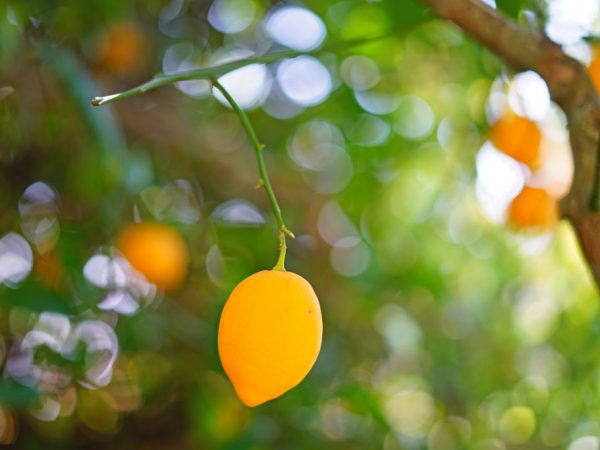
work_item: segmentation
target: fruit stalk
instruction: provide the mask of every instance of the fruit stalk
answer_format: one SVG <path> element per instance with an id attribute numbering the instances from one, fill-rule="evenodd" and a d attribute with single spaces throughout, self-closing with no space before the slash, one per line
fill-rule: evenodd
<path id="1" fill-rule="evenodd" d="M 238 116 L 254 149 L 257 161 L 260 178 L 259 185 L 265 188 L 275 216 L 278 225 L 279 247 L 279 257 L 273 269 L 278 270 L 285 271 L 285 257 L 287 248 L 286 241 L 286 236 L 294 237 L 293 233 L 286 227 L 282 214 L 282 212 L 272 187 L 267 170 L 263 154 L 265 146 L 259 142 L 257 135 L 246 113 L 238 105 L 231 95 L 217 79 L 211 79 L 212 84 L 224 97 Z"/>

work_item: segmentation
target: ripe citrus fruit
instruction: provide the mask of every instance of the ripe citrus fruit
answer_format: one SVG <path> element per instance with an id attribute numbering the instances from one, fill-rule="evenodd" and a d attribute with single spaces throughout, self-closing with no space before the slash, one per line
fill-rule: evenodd
<path id="1" fill-rule="evenodd" d="M 98 52 L 99 61 L 106 70 L 123 75 L 134 73 L 142 67 L 148 58 L 149 54 L 148 44 L 146 39 L 140 28 L 136 24 L 129 22 L 120 22 L 112 25 L 106 32 L 100 42 Z"/>
<path id="2" fill-rule="evenodd" d="M 65 268 L 57 252 L 54 249 L 42 254 L 38 254 L 35 259 L 34 268 L 37 275 L 42 282 L 44 284 L 48 287 L 55 290 L 60 290 L 64 287 L 65 275 Z"/>
<path id="3" fill-rule="evenodd" d="M 291 389 L 301 382 L 313 366 L 319 354 L 322 338 L 322 319 L 318 299 L 310 284 L 302 277 L 294 273 L 277 270 L 266 270 L 251 275 L 236 286 L 226 303 L 221 316 L 218 334 L 218 350 L 223 367 L 241 401 L 248 406 L 256 406 L 279 396 Z"/>
<path id="4" fill-rule="evenodd" d="M 173 289 L 180 285 L 187 273 L 189 258 L 187 247 L 181 235 L 173 228 L 167 225 L 154 222 L 141 222 L 126 226 L 120 232 L 116 240 L 116 245 L 133 267 L 143 274 L 149 281 L 166 290 Z"/>
<path id="5" fill-rule="evenodd" d="M 594 51 L 594 55 L 591 63 L 588 68 L 588 72 L 591 79 L 597 91 L 600 93 L 600 48 L 596 47 Z"/>
<path id="6" fill-rule="evenodd" d="M 531 187 L 525 187 L 521 192 L 511 203 L 508 210 L 508 221 L 514 227 L 519 229 L 536 228 L 548 228 L 553 226 L 557 223 L 559 215 L 557 200 L 549 194 L 545 190 Z"/>
<path id="7" fill-rule="evenodd" d="M 540 130 L 536 123 L 526 118 L 514 114 L 510 114 L 501 118 L 492 125 L 489 134 L 490 139 L 495 147 L 510 156 L 516 160 L 521 162 L 533 169 L 537 166 L 542 135 Z"/>

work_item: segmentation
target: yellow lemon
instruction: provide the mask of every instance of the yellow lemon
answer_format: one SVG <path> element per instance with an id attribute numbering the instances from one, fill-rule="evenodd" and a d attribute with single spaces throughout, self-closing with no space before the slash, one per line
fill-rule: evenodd
<path id="1" fill-rule="evenodd" d="M 166 290 L 174 289 L 181 284 L 187 274 L 189 260 L 188 249 L 181 235 L 173 228 L 164 224 L 153 222 L 140 222 L 123 227 L 116 240 L 117 246 L 133 267 L 143 274 L 149 281 Z"/>
<path id="2" fill-rule="evenodd" d="M 321 346 L 323 326 L 319 302 L 311 285 L 302 277 L 294 273 L 276 270 L 266 270 L 254 274 L 244 280 L 235 287 L 225 305 L 221 316 L 218 333 L 218 350 L 223 367 L 241 401 L 248 406 L 256 406 L 279 396 L 296 386 L 305 378 L 317 359 Z"/>

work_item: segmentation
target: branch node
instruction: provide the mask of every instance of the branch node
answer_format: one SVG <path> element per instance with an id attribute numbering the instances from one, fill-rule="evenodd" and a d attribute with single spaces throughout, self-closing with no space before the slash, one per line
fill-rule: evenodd
<path id="1" fill-rule="evenodd" d="M 281 229 L 282 232 L 286 235 L 294 239 L 295 239 L 295 237 L 294 233 L 285 226 L 282 226 Z"/>

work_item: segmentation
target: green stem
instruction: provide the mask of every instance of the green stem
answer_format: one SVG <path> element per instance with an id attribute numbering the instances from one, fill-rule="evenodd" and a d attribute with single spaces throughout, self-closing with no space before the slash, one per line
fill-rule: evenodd
<path id="1" fill-rule="evenodd" d="M 211 80 L 213 85 L 224 97 L 238 116 L 253 146 L 258 165 L 259 174 L 260 176 L 259 185 L 264 187 L 271 204 L 278 226 L 279 244 L 279 256 L 276 264 L 273 269 L 278 270 L 285 271 L 284 265 L 287 246 L 286 245 L 286 235 L 294 237 L 293 233 L 287 228 L 284 222 L 281 209 L 275 195 L 269 178 L 263 154 L 264 145 L 260 143 L 253 127 L 246 113 L 239 106 L 231 95 L 218 80 L 215 78 Z"/>
<path id="2" fill-rule="evenodd" d="M 275 270 L 285 271 L 285 260 L 287 247 L 286 242 L 286 233 L 293 237 L 294 237 L 293 233 L 286 229 L 285 230 L 280 227 L 278 232 L 279 236 L 279 253 L 278 258 L 276 264 L 272 269 Z"/>
<path id="3" fill-rule="evenodd" d="M 209 80 L 217 78 L 229 72 L 251 64 L 269 64 L 284 59 L 307 55 L 315 56 L 328 51 L 338 50 L 362 45 L 391 36 L 392 32 L 379 35 L 374 37 L 364 38 L 334 43 L 317 50 L 309 52 L 296 51 L 290 50 L 255 56 L 215 66 L 179 72 L 172 74 L 162 74 L 156 75 L 153 79 L 131 89 L 118 93 L 102 96 L 97 96 L 91 100 L 92 105 L 98 106 L 133 96 L 138 95 L 157 88 L 180 81 L 203 79 Z"/>
<path id="4" fill-rule="evenodd" d="M 255 56 L 211 67 L 179 72 L 172 74 L 159 74 L 152 79 L 138 86 L 122 92 L 109 95 L 96 97 L 91 100 L 92 105 L 98 106 L 144 93 L 157 88 L 180 81 L 203 79 L 211 80 L 214 87 L 219 90 L 239 117 L 254 148 L 258 164 L 260 179 L 260 185 L 265 188 L 278 224 L 279 248 L 279 256 L 274 270 L 285 271 L 286 241 L 286 236 L 294 237 L 293 233 L 286 227 L 282 216 L 281 209 L 276 198 L 271 185 L 262 153 L 264 146 L 260 144 L 253 128 L 247 116 L 227 91 L 217 80 L 221 76 L 232 71 L 251 64 L 267 64 L 288 58 L 294 58 L 299 56 L 318 55 L 328 51 L 339 50 L 362 45 L 394 35 L 396 31 L 392 31 L 377 36 L 357 39 L 330 44 L 320 49 L 308 52 L 294 51 L 284 51 L 263 55 Z"/>

